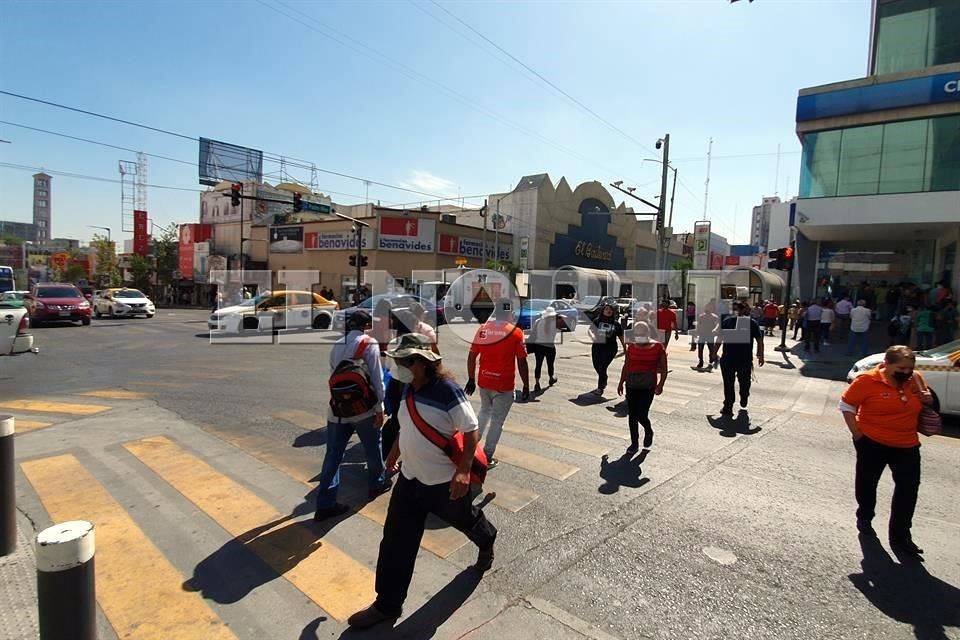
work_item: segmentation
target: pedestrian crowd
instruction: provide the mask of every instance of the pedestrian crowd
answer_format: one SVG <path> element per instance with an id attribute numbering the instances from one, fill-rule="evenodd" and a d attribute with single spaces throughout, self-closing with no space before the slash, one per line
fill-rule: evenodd
<path id="1" fill-rule="evenodd" d="M 558 382 L 555 362 L 566 320 L 550 305 L 532 321 L 528 336 L 517 325 L 509 300 L 496 300 L 491 315 L 477 327 L 469 346 L 464 386 L 444 366 L 436 331 L 417 302 L 397 310 L 382 298 L 371 313 L 354 309 L 345 319 L 346 335 L 331 349 L 326 451 L 319 478 L 314 519 L 321 521 L 346 515 L 351 509 L 337 500 L 341 466 L 348 441 L 356 433 L 366 458 L 368 500 L 391 490 L 376 569 L 376 601 L 349 619 L 350 627 L 363 628 L 399 618 L 409 589 L 428 515 L 435 515 L 465 534 L 478 547 L 474 569 L 481 574 L 493 566 L 497 530 L 474 501 L 487 474 L 498 466 L 497 448 L 512 405 L 542 394 Z M 626 318 L 613 301 L 603 301 L 591 315 L 587 331 L 598 386 L 580 397 L 590 404 L 604 400 L 610 364 L 622 353 L 623 361 L 615 387 L 625 406 L 630 443 L 625 453 L 628 457 L 653 447 L 654 425 L 650 416 L 651 406 L 664 391 L 669 374 L 668 351 L 671 338 L 679 339 L 679 313 L 684 313 L 692 350 L 698 353 L 697 370 L 709 373 L 719 367 L 723 385 L 722 416 L 731 417 L 738 399 L 741 412 L 747 410 L 755 366 L 765 365 L 763 335 L 773 335 L 774 329 L 802 331 L 805 349 L 819 350 L 822 342 L 847 336 L 849 349 L 867 350 L 866 336 L 873 314 L 862 297 L 854 303 L 846 295 L 838 301 L 796 302 L 788 307 L 769 300 L 753 307 L 747 301 L 731 301 L 729 314 L 720 315 L 716 299 L 705 304 L 699 313 L 693 301 L 681 310 L 667 300 L 658 306 L 637 303 Z M 891 467 L 897 485 L 889 532 L 891 542 L 907 553 L 922 554 L 909 533 L 920 475 L 917 419 L 930 404 L 930 393 L 921 377 L 913 372 L 914 354 L 907 346 L 889 348 L 884 364 L 853 382 L 839 405 L 853 437 L 856 454 L 857 525 L 862 535 L 871 536 L 878 479 L 885 465 Z M 527 358 L 534 354 L 533 391 Z M 469 396 L 479 395 L 479 412 L 475 412 Z"/>

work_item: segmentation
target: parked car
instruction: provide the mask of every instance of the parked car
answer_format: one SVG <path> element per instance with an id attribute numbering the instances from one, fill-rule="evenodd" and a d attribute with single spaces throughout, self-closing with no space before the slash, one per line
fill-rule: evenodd
<path id="1" fill-rule="evenodd" d="M 929 350 L 917 352 L 916 368 L 921 374 L 933 393 L 935 409 L 945 414 L 960 415 L 960 340 L 956 340 Z M 877 353 L 857 361 L 848 372 L 847 378 L 849 382 L 883 362 L 885 353 Z"/>
<path id="2" fill-rule="evenodd" d="M 27 291 L 7 291 L 9 292 L 0 293 L 0 302 L 9 306 L 20 308 L 26 308 L 26 297 L 30 293 Z"/>
<path id="3" fill-rule="evenodd" d="M 81 322 L 85 326 L 90 324 L 92 311 L 91 306 L 77 287 L 68 283 L 41 283 L 35 285 L 26 299 L 31 325 L 35 327 L 44 322 L 61 321 Z"/>
<path id="4" fill-rule="evenodd" d="M 211 314 L 208 320 L 208 329 L 215 332 L 233 333 L 304 329 L 329 329 L 339 306 L 336 302 L 328 300 L 318 294 L 305 291 L 285 291 L 264 292 L 239 304 L 218 309 Z"/>
<path id="5" fill-rule="evenodd" d="M 28 311 L 23 305 L 15 306 L 9 301 L 0 299 L 0 355 L 12 355 L 29 352 L 35 352 L 33 337 L 28 331 L 29 327 Z"/>
<path id="6" fill-rule="evenodd" d="M 151 319 L 155 314 L 155 305 L 145 294 L 136 289 L 128 288 L 113 288 L 104 290 L 95 298 L 94 307 L 94 314 L 98 319 L 105 315 L 112 317 L 127 317 L 143 315 Z"/>
<path id="7" fill-rule="evenodd" d="M 382 299 L 389 300 L 394 311 L 406 308 L 411 302 L 415 301 L 421 304 L 427 313 L 427 321 L 432 323 L 433 318 L 436 318 L 436 326 L 446 323 L 443 307 L 435 305 L 430 301 L 415 295 L 403 293 L 394 293 L 392 294 L 378 294 L 361 301 L 358 305 L 337 311 L 334 315 L 332 327 L 335 331 L 343 331 L 346 319 L 350 314 L 359 309 L 363 309 L 372 315 Z"/>
<path id="8" fill-rule="evenodd" d="M 548 306 L 553 307 L 563 320 L 562 331 L 574 331 L 577 325 L 579 312 L 567 301 L 559 299 L 529 299 L 522 303 L 520 310 L 516 317 L 517 325 L 524 330 L 530 330 L 533 323 L 543 312 Z"/>

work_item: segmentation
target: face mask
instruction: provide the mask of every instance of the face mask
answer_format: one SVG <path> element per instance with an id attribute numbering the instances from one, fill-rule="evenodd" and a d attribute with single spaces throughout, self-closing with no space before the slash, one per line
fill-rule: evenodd
<path id="1" fill-rule="evenodd" d="M 643 335 L 645 336 L 636 336 L 635 341 L 640 344 L 644 344 L 649 343 L 650 339 L 648 335 Z"/>
<path id="2" fill-rule="evenodd" d="M 414 378 L 413 372 L 408 368 L 398 364 L 393 372 L 392 371 L 393 378 L 402 383 L 407 384 L 411 382 Z"/>
<path id="3" fill-rule="evenodd" d="M 898 371 L 893 373 L 893 376 L 896 381 L 900 383 L 906 383 L 912 375 L 912 371 L 907 372 L 903 371 Z"/>

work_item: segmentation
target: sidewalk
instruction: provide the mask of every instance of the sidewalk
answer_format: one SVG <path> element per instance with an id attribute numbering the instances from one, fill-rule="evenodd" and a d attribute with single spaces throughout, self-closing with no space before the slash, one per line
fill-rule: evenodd
<path id="1" fill-rule="evenodd" d="M 18 640 L 38 637 L 39 633 L 36 599 L 36 566 L 33 545 L 33 532 L 27 519 L 18 513 L 17 522 L 17 549 L 11 554 L 0 558 L 0 640 Z"/>

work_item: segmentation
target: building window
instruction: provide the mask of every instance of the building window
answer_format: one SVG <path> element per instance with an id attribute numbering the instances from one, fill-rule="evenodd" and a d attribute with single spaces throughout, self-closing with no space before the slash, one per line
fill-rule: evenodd
<path id="1" fill-rule="evenodd" d="M 45 199 L 38 199 L 36 204 L 40 207 L 47 207 L 49 202 Z"/>
<path id="2" fill-rule="evenodd" d="M 960 38 L 956 37 L 960 30 L 960 4 L 955 0 L 899 0 L 880 4 L 878 11 L 874 68 L 876 75 L 921 69 L 935 65 L 960 62 Z"/>
<path id="3" fill-rule="evenodd" d="M 943 117 L 812 133 L 804 137 L 801 174 L 800 197 L 805 198 L 960 190 L 960 116 Z"/>

